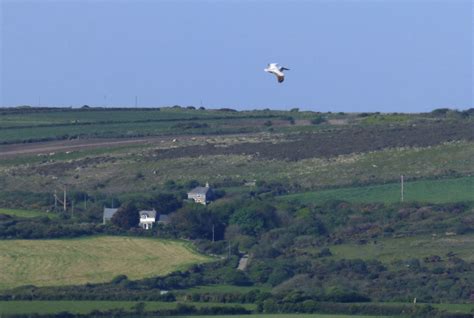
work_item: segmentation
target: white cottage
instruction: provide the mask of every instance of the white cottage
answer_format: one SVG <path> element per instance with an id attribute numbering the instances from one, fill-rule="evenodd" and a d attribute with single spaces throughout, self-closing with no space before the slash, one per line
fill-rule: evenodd
<path id="1" fill-rule="evenodd" d="M 143 211 L 139 211 L 140 219 L 139 226 L 147 230 L 152 228 L 156 220 L 156 216 L 157 212 L 154 210 L 146 211 L 148 210 L 141 210 Z"/>

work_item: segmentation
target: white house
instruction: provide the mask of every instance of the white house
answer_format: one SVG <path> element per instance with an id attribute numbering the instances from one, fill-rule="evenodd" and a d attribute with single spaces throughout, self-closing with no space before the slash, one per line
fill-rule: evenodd
<path id="1" fill-rule="evenodd" d="M 139 211 L 140 219 L 139 226 L 147 230 L 152 228 L 156 220 L 156 211 L 154 210 L 149 211 L 145 210 L 141 210 L 143 211 Z"/>

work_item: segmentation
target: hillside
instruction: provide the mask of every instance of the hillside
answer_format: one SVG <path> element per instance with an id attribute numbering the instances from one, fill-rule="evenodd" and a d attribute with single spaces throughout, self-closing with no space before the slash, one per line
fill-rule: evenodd
<path id="1" fill-rule="evenodd" d="M 429 114 L 402 115 L 398 114 L 325 114 L 309 112 L 257 111 L 241 112 L 176 108 L 167 108 L 159 110 L 49 109 L 4 110 L 0 115 L 1 138 L 6 145 L 0 146 L 0 186 L 6 191 L 54 192 L 65 184 L 80 191 L 114 193 L 134 191 L 150 191 L 170 180 L 181 182 L 195 180 L 231 186 L 241 185 L 250 180 L 274 181 L 291 185 L 299 191 L 347 185 L 376 184 L 396 181 L 402 173 L 408 180 L 413 179 L 471 175 L 474 169 L 474 122 L 472 118 L 452 113 L 440 117 Z M 145 131 L 144 123 L 157 127 L 163 122 L 173 124 L 166 132 Z M 42 138 L 42 133 L 35 129 L 46 129 L 49 137 Z M 38 140 L 57 140 L 39 144 Z M 316 118 L 321 118 L 314 124 L 310 123 Z"/>
<path id="2" fill-rule="evenodd" d="M 114 306 L 107 302 L 100 315 L 118 316 L 148 310 L 149 314 L 165 316 L 199 314 L 346 314 L 447 318 L 450 314 L 470 315 L 473 296 L 474 260 L 473 248 L 474 222 L 474 119 L 472 110 L 460 111 L 443 109 L 421 114 L 335 113 L 260 110 L 239 112 L 231 109 L 210 110 L 176 106 L 162 109 L 107 109 L 86 107 L 81 109 L 19 108 L 4 109 L 0 114 L 0 247 L 1 301 L 36 300 L 31 309 L 45 304 L 47 313 L 59 301 L 83 301 L 85 307 L 101 312 L 97 301 L 121 301 Z M 169 217 L 169 222 L 146 230 L 118 221 L 102 225 L 103 207 L 121 207 L 136 222 L 139 210 L 154 210 Z M 188 200 L 187 191 L 210 183 L 212 196 L 206 206 Z M 243 270 L 236 270 L 240 257 L 248 256 L 248 266 Z M 404 177 L 404 197 L 401 201 L 400 175 Z M 187 245 L 166 239 L 187 239 Z M 60 202 L 67 192 L 66 209 Z M 200 254 L 188 248 L 191 244 Z"/>

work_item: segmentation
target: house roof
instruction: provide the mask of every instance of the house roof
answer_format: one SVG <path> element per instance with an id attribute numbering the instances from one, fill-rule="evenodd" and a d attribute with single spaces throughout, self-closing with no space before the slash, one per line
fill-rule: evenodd
<path id="1" fill-rule="evenodd" d="M 111 219 L 113 215 L 117 212 L 118 209 L 116 208 L 105 208 L 104 206 L 103 217 L 106 219 Z"/>
<path id="2" fill-rule="evenodd" d="M 156 218 L 156 211 L 154 210 L 143 210 L 139 211 L 139 213 L 141 219 L 142 215 L 147 215 L 148 218 Z"/>
<path id="3" fill-rule="evenodd" d="M 158 223 L 159 222 L 163 222 L 165 223 L 170 222 L 170 216 L 168 215 L 164 215 L 163 214 L 159 215 Z"/>
<path id="4" fill-rule="evenodd" d="M 197 187 L 188 192 L 189 195 L 206 195 L 210 190 L 210 188 L 208 187 Z"/>

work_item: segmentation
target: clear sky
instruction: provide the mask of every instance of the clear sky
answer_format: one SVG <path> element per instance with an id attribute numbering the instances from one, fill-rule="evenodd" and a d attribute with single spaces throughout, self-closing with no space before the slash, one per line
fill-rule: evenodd
<path id="1" fill-rule="evenodd" d="M 226 107 L 241 109 L 267 108 L 286 109 L 294 107 L 322 111 L 352 111 L 419 112 L 441 107 L 465 109 L 473 106 L 473 5 L 471 0 L 430 1 L 426 0 L 316 1 L 96 1 L 1 0 L 1 59 L 0 106 L 28 105 L 37 106 L 134 106 L 137 95 L 139 106 L 193 105 L 213 108 Z M 282 85 L 262 69 L 270 62 L 277 62 L 291 69 Z"/>

